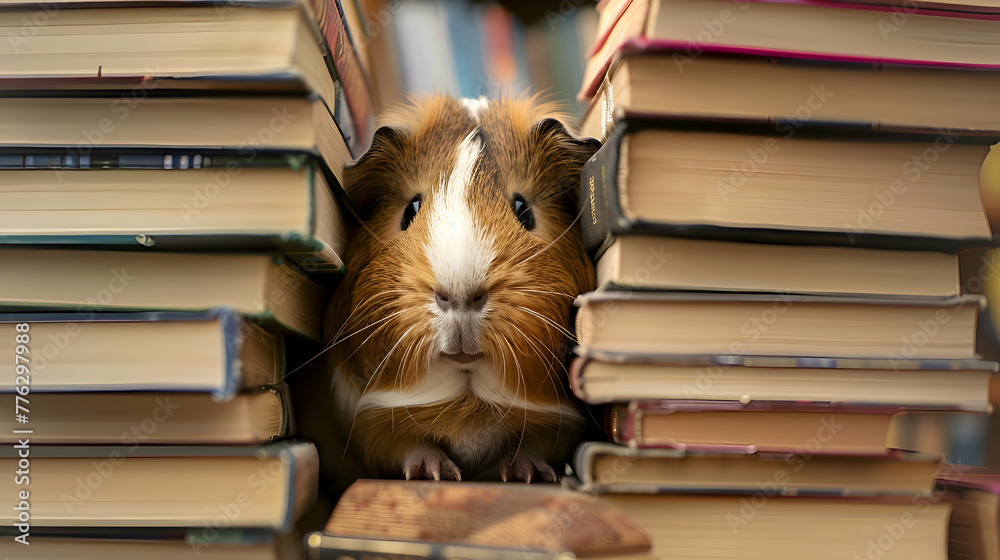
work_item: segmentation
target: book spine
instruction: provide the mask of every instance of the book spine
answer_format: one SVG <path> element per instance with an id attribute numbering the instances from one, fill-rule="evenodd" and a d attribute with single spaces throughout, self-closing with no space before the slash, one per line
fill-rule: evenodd
<path id="1" fill-rule="evenodd" d="M 617 179 L 619 166 L 621 138 L 626 134 L 627 128 L 626 123 L 620 123 L 609 136 L 604 145 L 584 165 L 582 171 L 580 205 L 583 241 L 585 249 L 593 259 L 598 258 L 613 240 L 613 235 L 618 228 L 616 222 L 624 222 L 619 205 Z"/>
<path id="2" fill-rule="evenodd" d="M 345 26 L 343 13 L 339 0 L 309 0 L 319 29 L 327 44 L 327 55 L 336 74 L 333 78 L 338 81 L 346 103 L 350 123 L 346 126 L 339 117 L 342 109 L 340 99 L 333 100 L 337 107 L 331 107 L 338 125 L 343 127 L 341 131 L 354 157 L 360 157 L 369 147 L 373 130 L 374 117 L 371 92 L 368 79 L 362 67 L 352 44 L 352 38 Z M 355 40 L 367 40 L 359 31 Z"/>
<path id="3" fill-rule="evenodd" d="M 626 403 L 614 403 L 606 408 L 605 421 L 605 431 L 609 439 L 615 443 L 626 445 L 630 443 L 626 433 L 633 431 L 627 428 L 631 419 L 629 415 L 629 405 Z"/>

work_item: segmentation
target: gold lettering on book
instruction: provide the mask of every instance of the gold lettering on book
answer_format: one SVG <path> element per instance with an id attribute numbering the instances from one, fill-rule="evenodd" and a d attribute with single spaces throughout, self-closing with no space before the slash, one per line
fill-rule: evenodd
<path id="1" fill-rule="evenodd" d="M 592 174 L 589 179 L 589 186 L 590 208 L 591 213 L 592 217 L 592 224 L 597 225 L 596 209 L 595 190 L 595 178 Z"/>

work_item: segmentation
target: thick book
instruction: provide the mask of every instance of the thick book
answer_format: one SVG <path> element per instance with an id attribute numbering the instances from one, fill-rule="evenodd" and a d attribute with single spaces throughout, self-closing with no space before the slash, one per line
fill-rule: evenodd
<path id="1" fill-rule="evenodd" d="M 312 443 L 282 443 L 260 447 L 230 446 L 53 446 L 30 446 L 30 473 L 13 487 L 29 492 L 31 528 L 203 528 L 206 522 L 224 514 L 228 529 L 265 529 L 284 532 L 313 504 L 318 490 L 318 454 Z M 10 492 L 0 498 L 0 520 L 9 527 L 16 523 L 16 494 Z M 5 445 L 0 452 L 0 465 L 13 473 L 18 470 L 18 448 Z"/>
<path id="2" fill-rule="evenodd" d="M 614 508 L 583 494 L 563 490 L 556 486 L 466 482 L 458 483 L 414 481 L 360 480 L 350 486 L 339 500 L 324 530 L 323 535 L 375 541 L 401 541 L 395 551 L 421 556 L 420 550 L 426 550 L 428 544 L 515 549 L 527 559 L 535 552 L 550 553 L 569 553 L 578 557 L 611 556 L 648 551 L 649 542 L 645 534 Z M 478 554 L 461 558 L 493 558 L 488 549 L 482 549 Z M 428 554 L 422 557 L 449 557 L 445 555 Z"/>
<path id="3" fill-rule="evenodd" d="M 912 497 L 932 495 L 935 487 L 935 479 L 941 460 L 939 455 L 890 450 L 878 455 L 847 455 L 825 450 L 820 443 L 815 450 L 786 453 L 740 452 L 727 449 L 718 451 L 695 451 L 675 449 L 640 449 L 604 442 L 585 442 L 577 448 L 572 465 L 580 490 L 599 493 L 654 492 L 753 494 L 771 486 L 774 494 L 791 495 L 860 496 L 896 495 Z"/>
<path id="4" fill-rule="evenodd" d="M 343 184 L 343 169 L 353 158 L 329 111 L 317 96 L 242 96 L 210 97 L 172 96 L 146 97 L 139 102 L 121 99 L 119 95 L 99 91 L 85 97 L 0 97 L 0 114 L 4 115 L 5 126 L 0 132 L 0 168 L 17 168 L 8 156 L 36 151 L 59 156 L 59 164 L 69 163 L 82 168 L 108 165 L 94 154 L 103 150 L 133 151 L 154 148 L 170 154 L 172 150 L 194 152 L 185 168 L 198 167 L 195 157 L 227 156 L 221 163 L 224 170 L 215 182 L 221 185 L 228 177 L 235 177 L 245 167 L 256 166 L 274 152 L 307 153 L 321 158 L 339 186 Z"/>
<path id="5" fill-rule="evenodd" d="M 84 399 L 83 393 L 125 391 L 210 393 L 215 400 L 226 401 L 238 392 L 280 387 L 285 368 L 283 339 L 227 308 L 217 308 L 206 312 L 99 313 L 82 309 L 74 313 L 0 313 L 0 352 L 14 356 L 19 336 L 27 350 L 26 360 L 15 360 L 0 365 L 0 393 L 15 393 L 18 389 L 19 365 L 25 365 L 31 393 L 71 393 Z"/>
<path id="6" fill-rule="evenodd" d="M 947 560 L 948 524 L 952 504 L 948 499 L 920 496 L 842 499 L 774 495 L 766 485 L 755 495 L 719 495 L 608 493 L 597 496 L 601 501 L 613 505 L 648 532 L 653 543 L 652 552 L 645 558 L 668 560 L 730 557 L 748 560 L 838 560 L 864 558 L 884 560 Z"/>
<path id="7" fill-rule="evenodd" d="M 678 51 L 673 60 L 680 67 L 691 66 L 704 51 L 788 56 L 811 59 L 979 68 L 1000 68 L 1000 50 L 993 39 L 1000 31 L 1000 19 L 994 16 L 942 10 L 928 10 L 907 6 L 906 21 L 897 25 L 891 17 L 897 13 L 891 6 L 860 6 L 846 3 L 752 0 L 736 3 L 729 0 L 620 0 L 605 5 L 605 10 L 615 11 L 614 4 L 627 5 L 600 46 L 596 48 L 587 63 L 580 100 L 590 99 L 615 53 L 630 43 Z"/>
<path id="8" fill-rule="evenodd" d="M 951 493 L 957 497 L 950 522 L 948 551 L 950 560 L 1000 560 L 1000 474 L 990 473 L 984 469 L 979 469 L 949 465 L 943 467 L 939 475 L 938 491 Z"/>
<path id="9" fill-rule="evenodd" d="M 18 550 L 17 559 L 22 560 L 104 560 L 111 558 L 154 560 L 276 560 L 302 559 L 302 546 L 294 532 L 276 534 L 269 532 L 226 530 L 219 530 L 210 525 L 199 528 L 181 532 L 153 530 L 134 537 L 122 529 L 95 532 L 90 530 L 77 534 L 67 535 L 65 530 L 44 531 L 31 528 L 29 539 L 30 545 Z"/>
<path id="10" fill-rule="evenodd" d="M 622 57 L 613 67 L 581 122 L 581 134 L 604 140 L 616 121 L 628 116 L 724 121 L 768 124 L 782 137 L 796 136 L 808 124 L 830 124 L 858 131 L 871 130 L 907 132 L 920 131 L 941 136 L 941 142 L 951 137 L 981 137 L 995 142 L 1000 135 L 1000 73 L 863 64 L 826 64 L 776 58 L 703 55 L 693 64 L 679 68 L 669 55 L 639 54 Z M 733 94 L 733 83 L 740 84 L 739 95 Z"/>
<path id="11" fill-rule="evenodd" d="M 286 156 L 291 159 L 282 167 L 240 167 L 236 158 L 232 168 L 221 161 L 212 168 L 163 170 L 119 169 L 46 169 L 0 170 L 0 245 L 82 245 L 143 250 L 193 250 L 198 251 L 251 250 L 280 252 L 314 273 L 342 271 L 347 238 L 345 225 L 330 186 L 316 163 L 304 157 Z"/>
<path id="12" fill-rule="evenodd" d="M 598 290 L 655 290 L 784 292 L 812 294 L 867 296 L 946 297 L 960 293 L 958 256 L 939 252 L 882 250 L 844 247 L 779 245 L 721 241 L 646 235 L 623 235 L 614 238 L 606 250 L 595 260 Z"/>
<path id="13" fill-rule="evenodd" d="M 729 355 L 684 355 L 594 352 L 575 358 L 570 369 L 570 383 L 575 394 L 584 401 L 594 404 L 656 399 L 689 401 L 693 404 L 723 402 L 748 404 L 754 402 L 811 403 L 829 406 L 869 407 L 901 407 L 921 409 L 985 412 L 989 411 L 988 388 L 991 375 L 997 370 L 997 363 L 979 360 L 934 360 L 817 358 Z"/>
<path id="14" fill-rule="evenodd" d="M 321 322 L 328 291 L 325 287 L 306 277 L 299 268 L 279 257 L 254 254 L 201 254 L 118 251 L 35 249 L 0 247 L 0 311 L 54 311 L 72 312 L 86 319 L 101 311 L 202 311 L 218 307 L 229 307 L 267 328 L 299 334 L 317 340 L 321 339 Z"/>
<path id="15" fill-rule="evenodd" d="M 666 292 L 605 292 L 590 292 L 577 298 L 576 334 L 581 351 L 680 354 L 730 354 L 737 355 L 904 359 L 975 359 L 976 317 L 986 298 L 974 295 L 935 299 L 921 298 L 863 298 L 785 294 Z"/>
<path id="16" fill-rule="evenodd" d="M 0 27 L 10 39 L 0 47 L 0 77 L 7 89 L 115 90 L 124 92 L 114 107 L 133 106 L 150 96 L 177 89 L 222 92 L 311 92 L 320 96 L 334 118 L 354 157 L 360 157 L 369 147 L 374 124 L 370 87 L 345 28 L 338 0 L 235 1 L 220 7 L 207 0 L 168 0 L 152 4 L 139 0 L 72 0 L 53 10 L 54 2 L 1 1 L 10 22 L 45 14 L 45 25 L 39 25 L 31 36 L 20 32 L 18 26 Z M 257 128 L 267 131 L 268 123 L 263 119 Z M 132 33 L 111 32 L 120 28 L 132 29 Z"/>
<path id="17" fill-rule="evenodd" d="M 864 455 L 882 454 L 894 445 L 887 441 L 894 416 L 906 413 L 903 407 L 831 407 L 811 403 L 752 401 L 745 404 L 738 401 L 631 401 L 606 407 L 605 431 L 614 443 L 640 448 L 712 449 L 729 448 L 775 453 L 808 452 L 807 447 L 821 446 L 825 452 Z"/>
<path id="18" fill-rule="evenodd" d="M 50 445 L 257 445 L 295 434 L 286 388 L 280 386 L 260 392 L 238 394 L 226 401 L 221 402 L 204 393 L 146 392 L 119 392 L 35 393 L 29 398 L 31 443 Z M 18 433 L 26 425 L 18 423 L 13 414 L 0 420 L 0 443 L 14 445 L 25 436 Z M 0 394 L 0 404 L 13 411 L 18 403 L 16 394 Z"/>
<path id="19" fill-rule="evenodd" d="M 583 167 L 581 203 L 584 248 L 596 255 L 619 234 L 670 235 L 761 242 L 811 242 L 834 245 L 917 249 L 942 248 L 992 243 L 993 236 L 980 193 L 979 178 L 990 148 L 986 145 L 958 143 L 958 139 L 857 137 L 844 135 L 784 137 L 772 131 L 749 133 L 688 129 L 654 121 L 620 122 L 605 144 Z"/>

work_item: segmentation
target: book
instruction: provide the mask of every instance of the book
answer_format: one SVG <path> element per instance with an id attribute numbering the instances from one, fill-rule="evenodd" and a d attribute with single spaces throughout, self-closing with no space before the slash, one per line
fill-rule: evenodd
<path id="1" fill-rule="evenodd" d="M 283 252 L 290 260 L 302 263 L 313 273 L 343 271 L 342 257 L 346 246 L 346 229 L 330 187 L 318 165 L 304 158 L 289 160 L 284 167 L 244 167 L 221 164 L 221 171 L 209 168 L 169 170 L 109 169 L 63 170 L 56 169 L 0 170 L 0 244 L 31 245 L 81 245 L 144 250 L 247 250 Z"/>
<path id="2" fill-rule="evenodd" d="M 282 443 L 261 447 L 229 446 L 76 446 L 70 447 L 30 446 L 30 482 L 14 483 L 30 493 L 31 529 L 47 527 L 88 528 L 204 528 L 206 523 L 229 510 L 227 529 L 266 529 L 285 532 L 312 504 L 318 491 L 318 456 L 312 443 Z M 16 523 L 16 495 L 12 492 L 0 498 L 0 518 L 8 527 Z M 18 471 L 16 446 L 4 446 L 0 454 L 0 464 L 12 472 Z"/>
<path id="3" fill-rule="evenodd" d="M 253 319 L 263 326 L 320 340 L 321 336 L 321 317 L 328 293 L 326 288 L 303 275 L 298 269 L 276 256 L 250 254 L 194 254 L 83 250 L 0 248 L 0 311 L 69 311 L 85 317 L 100 311 L 196 311 L 225 306 Z"/>
<path id="4" fill-rule="evenodd" d="M 581 121 L 581 134 L 603 140 L 615 121 L 627 116 L 689 119 L 770 124 L 779 135 L 792 137 L 809 124 L 836 125 L 860 132 L 871 129 L 901 132 L 923 131 L 948 136 L 983 137 L 993 141 L 1000 135 L 1000 99 L 996 92 L 1000 86 L 1000 73 L 942 68 L 918 68 L 890 65 L 830 64 L 773 58 L 705 55 L 680 69 L 670 57 L 639 53 L 622 58 L 609 69 L 607 78 Z M 740 95 L 733 95 L 731 84 L 740 83 Z"/>
<path id="5" fill-rule="evenodd" d="M 1000 560 L 1000 475 L 967 468 L 945 466 L 939 474 L 939 492 L 949 491 L 958 498 L 954 505 L 950 521 L 948 554 L 949 560 Z"/>
<path id="6" fill-rule="evenodd" d="M 107 558 L 142 558 L 146 560 L 272 560 L 302 558 L 301 545 L 291 532 L 278 535 L 248 535 L 239 531 L 219 531 L 209 532 L 204 527 L 199 530 L 194 530 L 177 535 L 159 531 L 137 537 L 123 535 L 126 531 L 120 529 L 110 534 L 56 535 L 39 534 L 33 527 L 30 538 L 30 545 L 18 551 L 18 558 L 22 560 L 103 560 Z"/>
<path id="7" fill-rule="evenodd" d="M 323 535 L 359 539 L 386 540 L 514 549 L 522 554 L 535 552 L 567 552 L 577 556 L 619 555 L 647 550 L 649 545 L 646 535 L 616 510 L 586 495 L 562 490 L 555 486 L 465 482 L 459 483 L 413 481 L 361 480 L 351 485 L 339 500 L 324 530 Z M 484 549 L 479 557 L 493 557 Z"/>
<path id="8" fill-rule="evenodd" d="M 821 443 L 823 452 L 859 455 L 885 454 L 886 449 L 894 447 L 887 439 L 893 418 L 906 414 L 904 408 L 867 406 L 839 407 L 811 403 L 752 401 L 745 404 L 737 401 L 632 401 L 627 403 L 616 403 L 606 409 L 605 430 L 614 443 L 640 448 L 670 448 L 700 450 L 729 448 L 776 453 L 808 452 L 807 444 Z"/>
<path id="9" fill-rule="evenodd" d="M 631 353 L 715 354 L 897 359 L 976 359 L 975 342 L 977 313 L 984 302 L 983 296 L 970 295 L 936 300 L 891 298 L 881 299 L 783 294 L 607 292 L 588 293 L 577 298 L 576 332 L 582 353 L 590 350 Z"/>
<path id="10" fill-rule="evenodd" d="M 696 560 L 707 556 L 767 560 L 838 560 L 860 558 L 878 558 L 882 560 L 947 560 L 948 522 L 952 504 L 949 500 L 932 496 L 841 499 L 771 495 L 761 490 L 755 495 L 715 495 L 608 493 L 599 495 L 600 500 L 614 506 L 649 533 L 653 546 L 646 558 Z"/>
<path id="11" fill-rule="evenodd" d="M 258 165 L 269 154 L 277 152 L 306 153 L 320 157 L 334 178 L 338 189 L 343 183 L 343 167 L 354 160 L 330 112 L 317 96 L 284 96 L 144 97 L 141 102 L 97 91 L 97 96 L 79 97 L 0 97 L 0 113 L 5 114 L 5 126 L 0 132 L 0 158 L 6 153 L 31 153 L 31 148 L 42 148 L 78 162 L 104 150 L 127 151 L 154 147 L 159 150 L 192 150 L 196 156 L 229 155 L 223 164 L 238 165 L 230 170 L 232 176 L 242 168 Z"/>
<path id="12" fill-rule="evenodd" d="M 786 292 L 804 294 L 875 296 L 947 297 L 960 293 L 958 257 L 952 254 L 924 251 L 898 251 L 822 246 L 798 246 L 731 242 L 648 235 L 623 235 L 615 238 L 595 262 L 598 290 L 680 290 L 703 291 Z"/>
<path id="13" fill-rule="evenodd" d="M 993 237 L 979 190 L 979 176 L 990 147 L 937 139 L 893 140 L 875 137 L 783 137 L 772 132 L 750 134 L 665 128 L 662 123 L 624 123 L 619 123 L 605 145 L 584 165 L 581 208 L 590 219 L 582 220 L 584 245 L 590 252 L 599 252 L 617 234 L 679 235 L 745 241 L 817 243 L 850 246 L 929 249 L 992 243 Z"/>
<path id="14" fill-rule="evenodd" d="M 93 392 L 37 394 L 30 399 L 31 442 L 35 444 L 56 445 L 256 445 L 294 434 L 290 407 L 286 402 L 286 388 L 276 387 L 262 392 L 237 394 L 227 401 L 219 402 L 206 393 L 143 392 Z M 17 434 L 17 430 L 25 428 L 11 416 L 0 420 L 0 443 L 15 445 L 25 436 Z M 16 394 L 0 394 L 0 402 L 11 410 L 15 409 Z"/>
<path id="15" fill-rule="evenodd" d="M 868 496 L 895 495 L 910 497 L 931 495 L 935 486 L 934 480 L 940 464 L 940 455 L 884 450 L 881 455 L 850 455 L 826 452 L 818 438 L 814 449 L 797 453 L 774 453 L 723 451 L 695 451 L 676 449 L 638 449 L 605 442 L 585 442 L 578 447 L 572 463 L 573 471 L 581 490 L 602 493 L 614 492 L 754 494 L 766 487 L 772 495 Z"/>
<path id="16" fill-rule="evenodd" d="M 736 4 L 728 0 L 618 0 L 627 5 L 604 42 L 588 61 L 581 98 L 589 98 L 616 52 L 629 42 L 680 51 L 674 58 L 678 66 L 688 66 L 704 52 L 731 52 L 872 63 L 895 63 L 992 68 L 1000 67 L 1000 51 L 991 39 L 1000 31 L 1000 21 L 993 17 L 957 12 L 924 10 L 908 5 L 905 26 L 892 20 L 893 8 L 880 6 L 859 6 L 846 3 L 749 1 Z"/>
<path id="17" fill-rule="evenodd" d="M 12 23 L 37 14 L 41 4 L 47 19 L 30 38 L 12 27 L 10 39 L 0 51 L 0 77 L 8 89 L 127 90 L 119 98 L 131 107 L 151 94 L 177 90 L 213 90 L 213 94 L 247 92 L 312 92 L 319 96 L 333 116 L 354 157 L 360 157 L 370 145 L 373 122 L 370 88 L 344 27 L 342 11 L 337 0 L 281 0 L 265 4 L 252 0 L 232 2 L 220 7 L 203 0 L 168 0 L 153 6 L 134 0 L 118 0 L 87 6 L 88 0 L 71 0 L 66 9 L 51 9 L 52 1 L 24 3 L 19 0 L 2 1 Z M 111 33 L 108 29 L 129 28 L 135 33 Z M 193 44 L 200 46 L 195 52 L 187 48 Z"/>
<path id="18" fill-rule="evenodd" d="M 986 392 L 991 374 L 996 370 L 996 363 L 977 360 L 958 360 L 858 359 L 748 356 L 740 355 L 688 356 L 593 352 L 574 359 L 570 372 L 570 382 L 576 396 L 592 404 L 655 399 L 682 400 L 697 403 L 721 401 L 746 404 L 754 401 L 795 403 L 802 402 L 849 406 L 884 406 L 984 412 L 990 410 Z"/>
<path id="19" fill-rule="evenodd" d="M 161 312 L 127 313 L 97 312 L 82 309 L 75 313 L 0 313 L 0 352 L 15 355 L 17 324 L 28 324 L 25 344 L 31 355 L 28 369 L 31 393 L 69 393 L 85 400 L 83 393 L 117 391 L 203 392 L 220 401 L 231 399 L 236 392 L 279 387 L 285 372 L 283 338 L 266 331 L 228 308 L 216 308 L 206 312 Z M 16 393 L 17 360 L 0 365 L 0 393 Z"/>
<path id="20" fill-rule="evenodd" d="M 1000 13 L 1000 7 L 990 0 L 865 0 L 865 4 L 895 7 L 899 8 L 904 7 L 917 8 L 927 10 L 935 9 L 984 14 Z M 855 3 L 854 0 L 830 0 L 834 2 Z"/>

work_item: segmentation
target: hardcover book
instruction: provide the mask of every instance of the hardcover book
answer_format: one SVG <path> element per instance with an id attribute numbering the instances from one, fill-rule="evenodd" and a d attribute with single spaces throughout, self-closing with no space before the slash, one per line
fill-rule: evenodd
<path id="1" fill-rule="evenodd" d="M 32 352 L 30 371 L 35 372 L 30 385 L 32 393 L 70 393 L 83 399 L 82 393 L 117 391 L 174 392 L 203 392 L 220 401 L 230 400 L 237 392 L 279 387 L 284 373 L 284 347 L 282 337 L 268 332 L 229 308 L 217 308 L 204 312 L 160 312 L 126 313 L 96 312 L 80 309 L 75 312 L 51 313 L 0 313 L 0 352 L 14 355 L 16 326 L 22 323 L 29 324 L 27 348 Z M 0 365 L 0 393 L 15 393 L 16 364 L 12 361 Z"/>
<path id="2" fill-rule="evenodd" d="M 596 255 L 609 245 L 616 234 L 669 235 L 743 241 L 817 243 L 847 246 L 887 247 L 928 250 L 991 243 L 993 237 L 979 189 L 979 178 L 990 147 L 931 138 L 829 137 L 804 136 L 786 137 L 770 132 L 747 133 L 690 129 L 656 121 L 620 122 L 603 147 L 583 166 L 581 206 L 584 246 Z M 927 153 L 927 163 L 918 167 Z"/>

